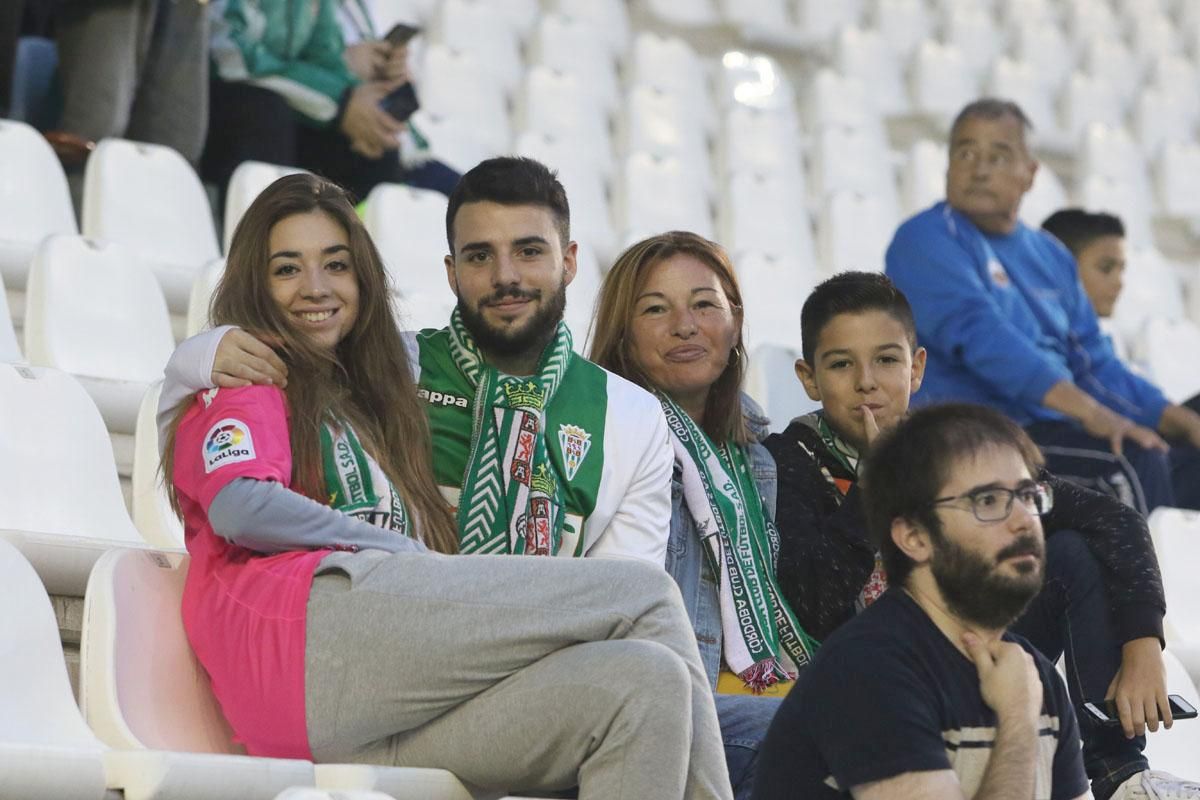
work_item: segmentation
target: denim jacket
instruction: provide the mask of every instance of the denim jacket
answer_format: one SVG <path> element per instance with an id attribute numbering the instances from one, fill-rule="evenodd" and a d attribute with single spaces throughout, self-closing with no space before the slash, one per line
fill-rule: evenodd
<path id="1" fill-rule="evenodd" d="M 722 630 L 716 577 L 713 573 L 701 548 L 694 521 L 683 497 L 680 469 L 676 466 L 672 481 L 672 512 L 665 566 L 678 585 L 694 629 L 703 663 L 711 686 L 715 688 L 722 661 Z M 746 448 L 764 509 L 774 518 L 777 487 L 776 465 L 771 455 L 761 442 L 767 435 L 769 421 L 755 402 L 743 394 L 742 408 L 753 442 Z"/>

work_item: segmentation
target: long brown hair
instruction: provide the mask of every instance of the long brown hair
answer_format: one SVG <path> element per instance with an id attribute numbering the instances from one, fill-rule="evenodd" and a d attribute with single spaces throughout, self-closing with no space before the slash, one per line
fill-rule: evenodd
<path id="1" fill-rule="evenodd" d="M 281 343 L 277 348 L 290 373 L 287 385 L 293 488 L 319 502 L 325 502 L 320 430 L 326 422 L 348 422 L 403 498 L 421 539 L 437 552 L 457 552 L 456 525 L 433 479 L 431 439 L 426 415 L 417 395 L 407 352 L 395 320 L 387 278 L 381 257 L 341 187 L 317 177 L 300 173 L 280 178 L 263 191 L 247 210 L 232 236 L 224 274 L 215 290 L 209 313 L 213 325 L 231 324 L 260 333 Z M 273 226 L 286 217 L 313 212 L 323 213 L 347 231 L 349 259 L 358 282 L 360 307 L 353 326 L 331 354 L 316 347 L 296 332 L 269 292 L 269 239 Z M 171 427 L 164 454 L 163 471 L 168 478 L 173 475 L 174 442 L 182 411 Z M 168 485 L 172 507 L 180 511 L 172 481 Z"/>
<path id="2" fill-rule="evenodd" d="M 737 338 L 729 363 L 711 387 L 706 403 L 702 427 L 713 441 L 745 444 L 750 441 L 740 403 L 740 392 L 747 358 L 742 335 L 742 298 L 732 264 L 721 246 L 694 233 L 679 231 L 672 231 L 647 238 L 630 246 L 618 258 L 605 277 L 598 296 L 589 359 L 649 390 L 657 389 L 633 359 L 630 335 L 637 297 L 643 290 L 653 267 L 678 254 L 690 255 L 703 263 L 715 273 L 732 307 L 737 324 Z"/>

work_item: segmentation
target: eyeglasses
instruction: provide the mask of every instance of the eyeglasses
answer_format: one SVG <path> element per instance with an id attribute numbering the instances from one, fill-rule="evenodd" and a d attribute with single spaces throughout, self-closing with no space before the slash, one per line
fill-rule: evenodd
<path id="1" fill-rule="evenodd" d="M 1008 519 L 1012 511 L 1014 499 L 1019 500 L 1027 510 L 1040 516 L 1049 512 L 1053 506 L 1053 493 L 1051 487 L 1044 483 L 1028 483 L 1013 489 L 999 487 L 979 489 L 956 496 L 935 499 L 930 505 L 938 505 L 963 500 L 969 500 L 969 508 L 979 522 L 999 522 Z M 968 510 L 960 506 L 960 510 Z"/>

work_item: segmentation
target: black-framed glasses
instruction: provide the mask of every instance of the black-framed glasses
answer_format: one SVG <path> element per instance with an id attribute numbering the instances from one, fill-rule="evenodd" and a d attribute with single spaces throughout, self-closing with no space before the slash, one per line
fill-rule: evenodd
<path id="1" fill-rule="evenodd" d="M 935 499 L 930 505 L 939 505 L 964 500 L 969 501 L 969 507 L 956 506 L 962 510 L 970 510 L 979 522 L 999 522 L 1007 519 L 1012 511 L 1014 500 L 1019 500 L 1027 510 L 1040 516 L 1049 512 L 1053 506 L 1053 492 L 1050 486 L 1044 483 L 1032 482 L 1013 489 L 998 487 L 982 488 L 956 496 Z"/>

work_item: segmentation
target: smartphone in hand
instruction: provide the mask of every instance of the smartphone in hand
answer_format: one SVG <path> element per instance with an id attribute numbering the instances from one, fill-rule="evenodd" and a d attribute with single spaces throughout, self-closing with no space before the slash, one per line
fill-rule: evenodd
<path id="1" fill-rule="evenodd" d="M 403 46 L 421 32 L 421 28 L 402 23 L 398 23 L 391 28 L 384 38 L 384 40 L 393 47 Z"/>
<path id="2" fill-rule="evenodd" d="M 1111 700 L 1097 702 L 1085 702 L 1082 707 L 1083 711 L 1094 721 L 1104 725 L 1120 725 L 1119 713 Z M 1196 718 L 1198 714 L 1197 709 L 1181 696 L 1176 694 L 1169 694 L 1168 699 L 1173 720 L 1188 719 Z"/>

